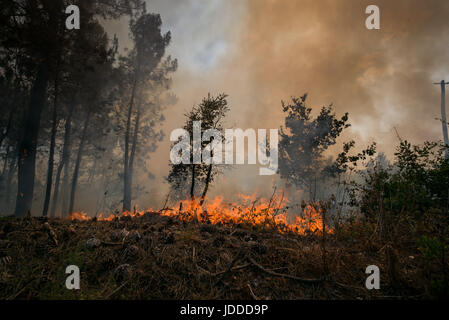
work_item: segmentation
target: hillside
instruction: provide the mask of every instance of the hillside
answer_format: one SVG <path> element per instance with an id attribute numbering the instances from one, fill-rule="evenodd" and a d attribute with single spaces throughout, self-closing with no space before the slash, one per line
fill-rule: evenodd
<path id="1" fill-rule="evenodd" d="M 258 226 L 238 224 L 226 226 L 183 221 L 177 218 L 148 212 L 139 217 L 117 217 L 111 221 L 29 218 L 18 219 L 10 217 L 0 219 L 0 299 L 379 299 L 428 298 L 421 275 L 424 265 L 417 247 L 414 243 L 396 243 L 394 248 L 390 245 L 382 246 L 359 227 L 333 234 L 326 234 L 324 243 L 322 235 L 303 235 L 291 232 L 283 233 Z M 81 290 L 68 290 L 65 286 L 65 268 L 72 264 L 77 265 L 81 272 Z M 365 289 L 366 267 L 375 264 L 381 269 L 381 281 L 380 290 L 369 290 Z"/>

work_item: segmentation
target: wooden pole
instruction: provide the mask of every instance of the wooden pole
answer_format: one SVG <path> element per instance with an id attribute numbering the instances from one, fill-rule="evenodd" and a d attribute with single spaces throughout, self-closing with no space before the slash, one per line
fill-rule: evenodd
<path id="1" fill-rule="evenodd" d="M 442 120 L 441 118 L 442 123 L 442 127 L 444 143 L 447 147 L 449 145 L 449 140 L 448 136 L 447 123 L 445 107 L 445 87 L 448 83 L 447 83 L 443 80 L 439 83 L 434 83 L 436 84 L 440 84 L 441 88 L 441 114 Z M 445 159 L 449 159 L 449 151 L 446 147 L 445 152 Z"/>

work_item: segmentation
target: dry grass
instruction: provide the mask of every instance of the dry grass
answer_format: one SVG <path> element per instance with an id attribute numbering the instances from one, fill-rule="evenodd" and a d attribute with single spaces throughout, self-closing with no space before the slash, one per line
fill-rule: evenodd
<path id="1" fill-rule="evenodd" d="M 7 299 L 361 299 L 389 299 L 428 298 L 421 279 L 421 266 L 416 245 L 398 244 L 382 245 L 367 232 L 355 226 L 327 237 L 324 250 L 320 236 L 302 236 L 295 234 L 284 234 L 274 231 L 240 225 L 226 226 L 186 222 L 152 213 L 148 213 L 138 218 L 125 217 L 111 221 L 94 221 L 47 220 L 43 218 L 0 218 L 0 299 Z M 65 268 L 72 263 L 81 269 L 81 290 L 69 290 L 65 288 Z M 381 289 L 368 291 L 365 287 L 366 267 L 373 264 L 381 268 Z M 87 241 L 94 237 L 100 241 Z"/>

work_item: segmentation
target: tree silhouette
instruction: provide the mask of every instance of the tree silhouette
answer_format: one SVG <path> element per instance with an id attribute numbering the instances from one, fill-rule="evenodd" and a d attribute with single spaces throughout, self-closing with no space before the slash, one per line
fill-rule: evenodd
<path id="1" fill-rule="evenodd" d="M 283 110 L 286 114 L 285 121 L 285 128 L 281 126 L 279 148 L 279 170 L 281 177 L 287 181 L 287 183 L 308 191 L 310 198 L 314 199 L 316 195 L 317 181 L 323 177 L 325 165 L 323 152 L 336 143 L 336 140 L 343 130 L 349 127 L 348 120 L 348 113 L 345 113 L 339 120 L 333 112 L 332 105 L 326 107 L 322 107 L 319 114 L 314 119 L 311 114 L 312 109 L 306 106 L 307 93 L 299 98 L 293 97 L 292 102 L 288 104 L 282 103 Z"/>
<path id="2" fill-rule="evenodd" d="M 195 164 L 193 160 L 193 152 L 190 152 L 190 164 L 170 164 L 170 171 L 167 179 L 170 184 L 171 189 L 170 193 L 174 199 L 185 199 L 189 193 L 191 199 L 194 200 L 197 193 L 196 189 L 203 188 L 201 194 L 200 203 L 204 203 L 210 183 L 219 172 L 219 168 L 216 166 L 214 167 L 212 161 L 208 163 Z M 190 144 L 186 147 L 193 151 L 193 123 L 196 121 L 201 121 L 201 131 L 204 132 L 209 129 L 214 129 L 223 134 L 223 125 L 224 119 L 229 109 L 227 101 L 227 95 L 224 93 L 214 97 L 209 94 L 199 105 L 193 107 L 191 111 L 186 115 L 187 119 L 184 128 L 190 135 Z M 212 141 L 201 141 L 201 149 L 203 150 L 213 142 Z M 211 151 L 210 158 L 214 156 Z M 190 184 L 190 188 L 186 187 Z"/>

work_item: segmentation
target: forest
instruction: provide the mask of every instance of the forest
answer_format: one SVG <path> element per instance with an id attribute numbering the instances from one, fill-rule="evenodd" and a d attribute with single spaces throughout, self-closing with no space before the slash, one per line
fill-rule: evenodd
<path id="1" fill-rule="evenodd" d="M 162 142 L 171 138 L 166 126 L 167 111 L 179 103 L 172 81 L 182 62 L 168 53 L 173 40 L 160 14 L 151 12 L 143 0 L 5 0 L 0 10 L 0 299 L 252 299 L 256 300 L 327 299 L 433 299 L 449 297 L 449 147 L 447 139 L 447 122 L 442 111 L 443 139 L 414 144 L 396 132 L 396 150 L 392 159 L 379 150 L 376 141 L 366 145 L 345 137 L 353 124 L 349 112 L 339 113 L 333 104 L 313 108 L 306 87 L 273 106 L 282 114 L 283 122 L 278 129 L 278 148 L 274 148 L 276 139 L 258 136 L 259 164 L 271 162 L 274 151 L 278 152 L 277 181 L 272 183 L 270 196 L 240 194 L 238 187 L 233 190 L 239 200 L 233 201 L 210 192 L 236 166 L 223 161 L 212 145 L 220 144 L 229 124 L 228 117 L 236 107 L 232 103 L 233 92 L 205 93 L 183 117 L 187 139 L 172 142 L 189 150 L 198 147 L 210 162 L 197 162 L 193 152 L 186 155 L 188 161 L 172 163 L 167 152 L 168 171 L 163 173 L 168 188 L 160 207 L 140 208 L 138 197 L 151 197 L 150 188 L 160 188 L 153 179 L 152 158 Z M 77 265 L 81 271 L 81 290 L 68 290 L 64 284 L 67 265 Z M 107 32 L 108 21 L 126 21 L 129 39 L 125 47 L 117 36 Z M 65 8 L 76 4 L 80 10 L 80 30 L 67 30 Z M 369 288 L 367 267 L 375 265 L 380 271 L 380 287 Z M 219 134 L 197 142 L 194 138 L 197 123 L 201 130 Z"/>
<path id="2" fill-rule="evenodd" d="M 104 1 L 80 4 L 82 32 L 67 31 L 65 24 L 67 16 L 64 11 L 69 2 L 60 1 L 59 7 L 51 1 L 36 2 L 32 1 L 9 1 L 2 10 L 2 98 L 2 128 L 1 147 L 3 160 L 2 183 L 2 212 L 21 217 L 32 211 L 42 215 L 65 217 L 74 211 L 81 177 L 85 186 L 90 185 L 95 192 L 102 193 L 98 201 L 98 210 L 105 210 L 116 205 L 117 198 L 123 199 L 123 210 L 131 210 L 132 179 L 136 167 L 146 170 L 141 160 L 154 149 L 163 136 L 159 125 L 163 120 L 162 110 L 175 98 L 169 94 L 170 74 L 176 71 L 177 60 L 165 55 L 165 50 L 171 39 L 170 33 L 161 33 L 161 17 L 156 14 L 146 13 L 143 2 Z M 133 48 L 125 55 L 118 54 L 118 41 L 107 35 L 98 18 L 117 18 L 123 15 L 129 15 Z M 150 174 L 141 171 L 137 174 Z"/>

